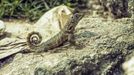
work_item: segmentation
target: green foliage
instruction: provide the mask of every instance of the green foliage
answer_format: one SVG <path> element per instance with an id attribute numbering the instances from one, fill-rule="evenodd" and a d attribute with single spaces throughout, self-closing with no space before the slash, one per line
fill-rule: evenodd
<path id="1" fill-rule="evenodd" d="M 32 21 L 33 20 L 39 19 L 39 17 L 47 11 L 54 7 L 59 5 L 64 4 L 68 6 L 74 7 L 75 6 L 79 3 L 81 3 L 78 1 L 83 1 L 81 0 L 0 0 L 0 18 L 24 18 L 28 19 Z M 84 1 L 86 0 L 83 0 Z"/>
<path id="2" fill-rule="evenodd" d="M 13 0 L 15 1 L 9 0 L 2 0 L 0 4 L 0 17 L 8 16 L 12 16 L 14 14 L 16 14 L 14 13 L 18 10 L 16 8 L 19 6 L 20 2 L 19 0 Z"/>

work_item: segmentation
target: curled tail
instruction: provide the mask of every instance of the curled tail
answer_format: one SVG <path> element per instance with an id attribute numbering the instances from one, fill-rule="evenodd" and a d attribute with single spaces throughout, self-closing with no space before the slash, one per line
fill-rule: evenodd
<path id="1" fill-rule="evenodd" d="M 27 43 L 30 48 L 33 48 L 39 46 L 41 44 L 42 38 L 41 34 L 38 32 L 32 31 L 34 32 L 29 33 L 27 37 Z"/>

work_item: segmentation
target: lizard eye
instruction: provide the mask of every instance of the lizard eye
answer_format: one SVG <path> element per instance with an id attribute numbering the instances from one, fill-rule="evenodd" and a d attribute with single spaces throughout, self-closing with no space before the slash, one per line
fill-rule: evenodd
<path id="1" fill-rule="evenodd" d="M 76 19 L 79 17 L 77 12 L 76 14 L 75 12 L 74 16 L 72 16 L 73 19 L 77 18 Z"/>
<path id="2" fill-rule="evenodd" d="M 75 18 L 78 18 L 79 17 L 77 12 L 75 15 Z"/>

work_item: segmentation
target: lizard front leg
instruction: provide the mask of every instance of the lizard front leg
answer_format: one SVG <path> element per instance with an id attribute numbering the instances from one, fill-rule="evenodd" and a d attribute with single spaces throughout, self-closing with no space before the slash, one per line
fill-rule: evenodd
<path id="1" fill-rule="evenodd" d="M 76 46 L 76 42 L 75 38 L 74 33 L 68 33 L 68 42 L 71 44 L 69 45 Z"/>
<path id="2" fill-rule="evenodd" d="M 85 46 L 83 44 L 77 43 L 75 38 L 74 33 L 68 33 L 68 41 L 70 45 L 70 46 L 74 46 L 76 50 L 77 49 L 81 49 Z"/>
<path id="3" fill-rule="evenodd" d="M 74 34 L 75 27 L 71 26 L 70 27 L 69 26 L 67 30 L 65 30 L 67 35 L 68 35 L 67 40 L 70 44 L 70 45 L 75 46 L 76 46 L 76 42 Z"/>

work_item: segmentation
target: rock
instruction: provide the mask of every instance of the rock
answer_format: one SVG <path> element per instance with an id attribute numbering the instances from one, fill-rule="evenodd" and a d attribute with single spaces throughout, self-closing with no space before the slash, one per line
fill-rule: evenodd
<path id="1" fill-rule="evenodd" d="M 123 75 L 123 72 L 121 67 L 123 62 L 123 61 L 127 55 L 133 51 L 134 47 L 133 48 L 134 42 L 133 44 L 134 38 L 133 40 L 134 34 L 134 29 L 133 31 L 134 26 L 132 22 L 133 18 L 127 18 L 112 20 L 106 20 L 102 18 L 98 17 L 94 17 L 86 15 L 79 23 L 77 27 L 76 28 L 76 35 L 75 33 L 77 43 L 83 45 L 84 47 L 80 49 L 76 49 L 76 48 L 72 46 L 68 46 L 67 43 L 60 47 L 48 52 L 43 52 L 38 54 L 32 53 L 22 54 L 20 53 L 15 55 L 11 62 L 10 63 L 3 66 L 0 70 L 0 75 L 6 75 L 4 74 L 13 75 Z"/>
<path id="2" fill-rule="evenodd" d="M 1 19 L 0 21 L 0 36 L 4 34 L 6 27 L 3 21 Z"/>
<path id="3" fill-rule="evenodd" d="M 100 0 L 101 5 L 105 6 L 104 7 L 104 10 L 109 12 L 111 15 L 112 16 L 115 18 L 129 17 L 128 16 L 128 0 Z"/>
<path id="4" fill-rule="evenodd" d="M 108 17 L 108 16 L 112 18 L 115 18 L 116 20 L 116 18 L 129 17 L 128 6 L 128 0 L 89 0 L 89 3 L 88 4 L 90 5 L 90 9 L 97 11 L 98 14 L 104 16 L 104 17 Z M 107 13 L 108 14 L 105 13 L 106 11 Z"/>
<path id="5" fill-rule="evenodd" d="M 42 35 L 44 35 L 42 39 L 45 41 L 47 40 L 58 33 L 60 30 L 61 32 L 61 30 L 64 26 L 69 18 L 71 17 L 72 13 L 72 9 L 64 5 L 60 5 L 60 6 L 55 7 L 43 14 L 39 20 L 33 25 L 34 27 L 34 31 L 37 31 L 38 32 Z"/>
<path id="6" fill-rule="evenodd" d="M 75 47 L 69 46 L 66 44 L 49 52 L 43 52 L 39 54 L 34 53 L 30 53 L 24 54 L 20 53 L 16 54 L 13 58 L 10 58 L 10 62 L 7 63 L 9 64 L 3 64 L 7 62 L 2 62 L 6 60 L 0 60 L 1 62 L 0 63 L 3 63 L 0 69 L 0 75 L 124 75 L 128 74 L 129 75 L 133 73 L 130 69 L 134 68 L 126 65 L 134 65 L 128 62 L 133 61 L 133 55 L 127 58 L 130 58 L 127 60 L 125 60 L 127 56 L 129 56 L 132 53 L 134 53 L 134 30 L 133 17 L 131 18 L 124 18 L 111 20 L 102 18 L 103 17 L 96 17 L 89 15 L 91 16 L 86 15 L 80 22 L 77 27 L 75 33 L 76 31 L 75 37 L 76 35 L 76 42 L 84 46 L 84 48 L 80 49 L 75 49 Z M 22 32 L 25 31 L 22 28 Z M 13 25 L 17 24 L 15 22 Z M 25 24 L 19 23 L 23 25 Z M 123 67 L 122 69 L 122 65 L 123 63 Z"/>
<path id="7" fill-rule="evenodd" d="M 131 57 L 130 59 L 123 64 L 123 68 L 125 72 L 125 75 L 134 75 L 134 57 Z"/>

